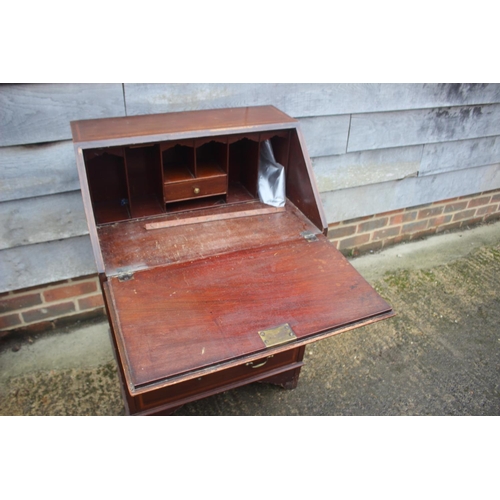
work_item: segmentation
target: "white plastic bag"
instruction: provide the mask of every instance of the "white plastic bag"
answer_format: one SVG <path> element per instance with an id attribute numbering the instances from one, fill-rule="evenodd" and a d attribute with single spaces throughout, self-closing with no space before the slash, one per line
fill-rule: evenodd
<path id="1" fill-rule="evenodd" d="M 285 171 L 284 166 L 276 162 L 270 141 L 266 140 L 261 144 L 258 174 L 258 194 L 261 202 L 275 207 L 284 207 L 286 196 L 285 189 Z"/>

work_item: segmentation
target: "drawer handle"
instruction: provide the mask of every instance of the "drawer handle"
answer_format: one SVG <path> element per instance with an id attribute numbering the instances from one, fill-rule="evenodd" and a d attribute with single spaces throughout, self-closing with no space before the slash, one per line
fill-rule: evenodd
<path id="1" fill-rule="evenodd" d="M 195 187 L 193 190 L 194 194 L 196 195 L 200 193 L 200 189 L 199 187 Z"/>
<path id="2" fill-rule="evenodd" d="M 246 366 L 251 366 L 252 369 L 258 368 L 263 366 L 267 363 L 269 359 L 273 357 L 273 355 L 270 355 L 262 362 L 256 365 L 253 364 L 253 362 L 250 362 L 246 363 Z"/>

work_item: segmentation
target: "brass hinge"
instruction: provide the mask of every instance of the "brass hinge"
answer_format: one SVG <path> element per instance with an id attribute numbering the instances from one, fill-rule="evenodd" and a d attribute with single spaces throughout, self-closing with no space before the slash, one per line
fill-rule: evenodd
<path id="1" fill-rule="evenodd" d="M 128 272 L 124 272 L 116 275 L 116 276 L 120 282 L 132 280 L 134 277 L 134 272 L 130 271 Z"/>
<path id="2" fill-rule="evenodd" d="M 297 338 L 295 334 L 288 323 L 276 327 L 260 331 L 258 333 L 264 343 L 266 347 L 272 347 L 293 341 Z"/>
<path id="3" fill-rule="evenodd" d="M 301 236 L 309 242 L 311 242 L 318 241 L 318 240 L 317 236 L 313 233 L 309 231 L 303 231 L 302 233 L 301 231 Z"/>

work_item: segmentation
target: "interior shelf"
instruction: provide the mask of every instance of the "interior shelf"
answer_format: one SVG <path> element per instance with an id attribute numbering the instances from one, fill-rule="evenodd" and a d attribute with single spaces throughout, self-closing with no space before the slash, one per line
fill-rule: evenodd
<path id="1" fill-rule="evenodd" d="M 261 141 L 271 139 L 277 160 L 286 167 L 289 147 L 288 130 L 263 134 L 254 133 L 173 141 L 167 141 L 143 145 L 90 149 L 84 152 L 90 192 L 97 224 L 105 224 L 181 211 L 250 201 L 258 198 L 257 187 L 258 169 Z"/>
<path id="2" fill-rule="evenodd" d="M 183 164 L 176 163 L 174 164 L 170 164 L 166 167 L 163 168 L 163 178 L 165 183 L 171 183 L 180 182 L 194 178 L 193 174 L 187 165 Z"/>

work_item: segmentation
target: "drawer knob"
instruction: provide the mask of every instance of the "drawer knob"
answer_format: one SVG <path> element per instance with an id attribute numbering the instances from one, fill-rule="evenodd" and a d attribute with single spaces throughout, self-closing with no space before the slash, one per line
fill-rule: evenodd
<path id="1" fill-rule="evenodd" d="M 199 187 L 195 187 L 193 190 L 194 194 L 196 195 L 200 193 L 200 189 Z"/>

